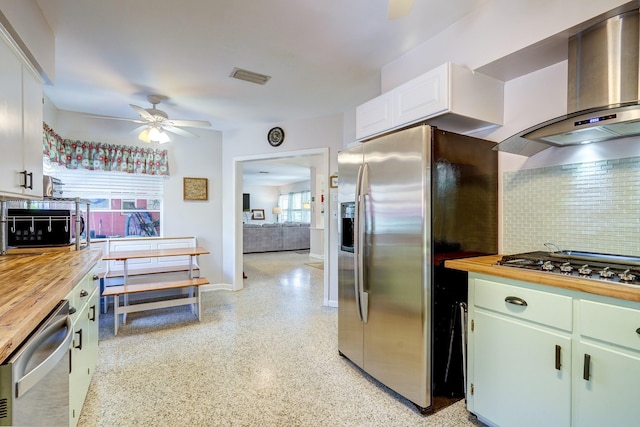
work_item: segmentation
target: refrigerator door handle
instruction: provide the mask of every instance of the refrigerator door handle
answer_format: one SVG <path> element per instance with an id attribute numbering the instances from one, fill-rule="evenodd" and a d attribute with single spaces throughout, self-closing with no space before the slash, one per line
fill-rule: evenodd
<path id="1" fill-rule="evenodd" d="M 354 229 L 354 240 L 353 244 L 354 250 L 354 290 L 356 302 L 356 307 L 359 319 L 363 321 L 360 298 L 361 268 L 361 247 L 360 216 L 360 196 L 361 184 L 363 169 L 363 165 L 359 165 L 355 190 L 355 206 Z"/>
<path id="2" fill-rule="evenodd" d="M 359 304 L 362 320 L 366 324 L 368 320 L 368 294 L 365 288 L 366 281 L 364 263 L 364 253 L 366 246 L 365 239 L 367 224 L 367 206 L 368 190 L 369 186 L 368 179 L 369 168 L 367 163 L 364 163 L 359 182 L 358 197 L 359 201 L 357 217 L 359 217 L 358 228 L 359 251 L 357 259 L 359 276 L 358 279 Z"/>

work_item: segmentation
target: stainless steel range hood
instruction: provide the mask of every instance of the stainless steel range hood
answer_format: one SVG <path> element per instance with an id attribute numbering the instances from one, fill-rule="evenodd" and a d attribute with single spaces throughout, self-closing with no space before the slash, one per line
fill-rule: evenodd
<path id="1" fill-rule="evenodd" d="M 495 150 L 508 152 L 530 156 L 552 146 L 566 146 L 584 144 L 640 135 L 640 26 L 639 11 L 635 10 L 611 18 L 592 26 L 569 39 L 568 70 L 568 100 L 567 115 L 540 124 L 517 134 L 496 145 Z"/>

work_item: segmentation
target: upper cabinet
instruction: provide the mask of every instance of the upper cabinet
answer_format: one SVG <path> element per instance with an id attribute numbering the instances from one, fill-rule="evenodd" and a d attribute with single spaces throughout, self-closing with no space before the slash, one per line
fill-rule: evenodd
<path id="1" fill-rule="evenodd" d="M 356 112 L 356 138 L 361 140 L 420 121 L 425 121 L 446 130 L 461 133 L 472 133 L 488 126 L 503 125 L 503 105 L 504 83 L 495 79 L 472 71 L 464 67 L 448 62 L 357 107 Z"/>
<path id="2" fill-rule="evenodd" d="M 0 197 L 9 198 L 42 199 L 43 172 L 42 161 L 42 122 L 43 118 L 42 99 L 42 80 L 9 37 L 0 29 L 0 146 L 3 154 L 0 158 Z"/>

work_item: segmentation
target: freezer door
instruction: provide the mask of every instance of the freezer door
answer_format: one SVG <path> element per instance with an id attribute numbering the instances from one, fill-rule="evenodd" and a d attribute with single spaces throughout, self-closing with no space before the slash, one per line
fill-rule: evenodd
<path id="1" fill-rule="evenodd" d="M 364 159 L 366 174 L 363 178 L 364 186 L 362 198 L 365 208 L 365 234 L 363 243 L 364 257 L 365 295 L 363 303 L 368 299 L 367 320 L 364 326 L 364 370 L 389 387 L 423 408 L 431 407 L 431 337 L 430 333 L 431 315 L 431 279 L 427 261 L 431 259 L 429 239 L 430 233 L 430 212 L 429 193 L 430 183 L 431 127 L 419 126 L 364 143 Z"/>
<path id="2" fill-rule="evenodd" d="M 341 243 L 338 249 L 339 256 L 338 261 L 338 348 L 339 352 L 348 358 L 361 368 L 363 364 L 363 324 L 360 318 L 357 298 L 354 266 L 354 253 L 348 250 Z M 349 150 L 339 153 L 338 158 L 339 172 L 338 170 L 339 182 L 338 190 L 341 216 L 338 226 L 339 242 L 347 242 L 351 239 L 343 234 L 354 232 L 353 223 L 348 216 L 354 216 L 356 184 L 357 176 L 362 163 L 363 155 L 362 146 L 357 146 Z M 351 224 L 351 231 L 344 225 Z"/>

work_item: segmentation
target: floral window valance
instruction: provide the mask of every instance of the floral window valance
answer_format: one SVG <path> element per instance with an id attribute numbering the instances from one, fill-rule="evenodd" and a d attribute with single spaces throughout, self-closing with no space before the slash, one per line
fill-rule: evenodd
<path id="1" fill-rule="evenodd" d="M 163 176 L 169 176 L 168 159 L 168 151 L 141 147 L 90 142 L 78 141 L 63 139 L 44 122 L 43 143 L 43 154 L 52 163 L 61 165 L 68 169 L 78 169 L 112 171 Z"/>

